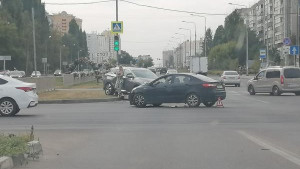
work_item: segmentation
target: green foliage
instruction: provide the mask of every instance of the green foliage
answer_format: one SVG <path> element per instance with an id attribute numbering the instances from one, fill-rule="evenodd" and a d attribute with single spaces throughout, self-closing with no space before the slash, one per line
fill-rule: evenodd
<path id="1" fill-rule="evenodd" d="M 213 41 L 212 46 L 209 53 L 209 69 L 221 69 L 225 70 L 232 69 L 236 69 L 239 65 L 242 66 L 246 65 L 246 32 L 248 31 L 249 50 L 249 60 L 254 60 L 258 59 L 259 53 L 259 49 L 264 48 L 264 46 L 259 40 L 256 36 L 255 32 L 248 29 L 244 23 L 243 19 L 240 16 L 236 9 L 230 15 L 226 17 L 224 27 L 221 24 L 216 30 Z"/>
<path id="2" fill-rule="evenodd" d="M 213 46 L 213 42 L 212 31 L 209 27 L 206 31 L 205 39 L 206 41 L 206 48 L 205 50 L 205 46 L 203 43 L 202 47 L 204 52 L 202 53 L 203 57 L 205 55 L 205 51 L 206 49 L 207 51 L 207 55 Z"/>
<path id="3" fill-rule="evenodd" d="M 235 70 L 238 66 L 238 62 L 237 55 L 234 54 L 236 50 L 237 43 L 233 41 L 230 42 L 216 46 L 217 47 L 212 48 L 211 52 L 210 52 L 208 57 L 209 61 L 209 69 L 214 69 L 231 70 Z"/>
<path id="4" fill-rule="evenodd" d="M 280 53 L 276 48 L 271 48 L 268 53 L 270 60 L 274 66 L 276 66 L 280 65 L 281 62 Z"/>
<path id="5" fill-rule="evenodd" d="M 144 59 L 139 59 L 137 65 L 138 67 L 149 68 L 147 67 L 152 67 L 154 65 L 153 60 L 152 58 L 148 58 L 150 59 L 142 60 Z"/>
<path id="6" fill-rule="evenodd" d="M 119 56 L 118 54 L 119 62 L 120 64 L 124 65 L 128 65 L 133 64 L 134 60 L 133 58 L 130 54 L 125 51 L 121 50 L 121 54 Z"/>
<path id="7" fill-rule="evenodd" d="M 16 155 L 23 154 L 27 151 L 27 144 L 28 140 L 27 137 L 23 136 L 19 137 L 11 135 L 13 136 L 10 136 L 0 135 L 0 157 L 3 156 L 12 156 Z"/>
<path id="8" fill-rule="evenodd" d="M 30 74 L 33 70 L 33 58 L 32 15 L 32 7 L 34 8 L 35 14 L 36 39 L 37 67 L 38 70 L 43 70 L 42 58 L 47 56 L 50 67 L 53 71 L 59 67 L 59 55 L 60 47 L 64 45 L 64 41 L 69 42 L 62 49 L 62 60 L 64 61 L 71 56 L 77 57 L 78 50 L 81 50 L 80 57 L 88 56 L 86 38 L 86 33 L 81 31 L 75 21 L 72 21 L 70 27 L 70 37 L 62 38 L 60 33 L 54 31 L 50 31 L 50 28 L 44 4 L 39 0 L 1 0 L 2 4 L 0 10 L 0 55 L 12 55 L 12 61 L 7 62 L 7 69 L 12 70 L 14 67 L 19 70 L 24 70 Z M 1 69 L 4 63 L 0 62 L 0 67 Z M 76 44 L 76 46 L 69 45 L 71 44 Z"/>
<path id="9" fill-rule="evenodd" d="M 225 43 L 226 39 L 225 38 L 225 30 L 223 26 L 224 25 L 220 25 L 216 30 L 213 40 L 213 46 L 216 46 L 220 44 Z"/>

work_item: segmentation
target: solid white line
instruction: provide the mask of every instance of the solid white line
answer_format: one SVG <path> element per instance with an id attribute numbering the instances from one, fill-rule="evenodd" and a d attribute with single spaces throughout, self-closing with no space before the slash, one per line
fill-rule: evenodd
<path id="1" fill-rule="evenodd" d="M 274 145 L 273 145 L 262 139 L 251 135 L 247 133 L 244 131 L 239 131 L 237 132 L 245 137 L 258 145 L 270 150 L 272 152 L 294 163 L 299 166 L 300 166 L 300 156 L 296 154 L 284 149 L 284 148 Z"/>

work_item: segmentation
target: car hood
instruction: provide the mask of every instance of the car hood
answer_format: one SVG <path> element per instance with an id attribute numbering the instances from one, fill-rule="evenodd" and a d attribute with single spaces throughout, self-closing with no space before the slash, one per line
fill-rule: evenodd
<path id="1" fill-rule="evenodd" d="M 134 80 L 139 83 L 142 84 L 144 84 L 152 82 L 154 80 L 156 79 L 154 79 L 150 78 L 152 79 L 148 78 L 140 78 L 136 77 Z"/>

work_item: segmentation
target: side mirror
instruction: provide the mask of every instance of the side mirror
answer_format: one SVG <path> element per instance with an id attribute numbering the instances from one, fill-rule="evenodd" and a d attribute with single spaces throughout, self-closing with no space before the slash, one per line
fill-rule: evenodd
<path id="1" fill-rule="evenodd" d="M 130 73 L 126 75 L 127 78 L 134 79 L 134 77 L 132 73 Z"/>
<path id="2" fill-rule="evenodd" d="M 252 79 L 254 80 L 258 80 L 258 77 L 256 76 Z"/>

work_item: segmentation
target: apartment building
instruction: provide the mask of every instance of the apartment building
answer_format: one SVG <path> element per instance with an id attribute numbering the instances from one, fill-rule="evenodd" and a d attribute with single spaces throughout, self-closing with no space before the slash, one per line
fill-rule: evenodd
<path id="1" fill-rule="evenodd" d="M 56 30 L 61 33 L 64 34 L 68 33 L 69 31 L 69 23 L 70 23 L 72 19 L 76 19 L 75 20 L 80 29 L 82 29 L 82 19 L 76 18 L 76 17 L 72 15 L 67 13 L 68 12 L 63 11 L 63 12 L 51 15 L 48 16 L 50 21 L 50 26 L 51 24 L 52 29 Z"/>

